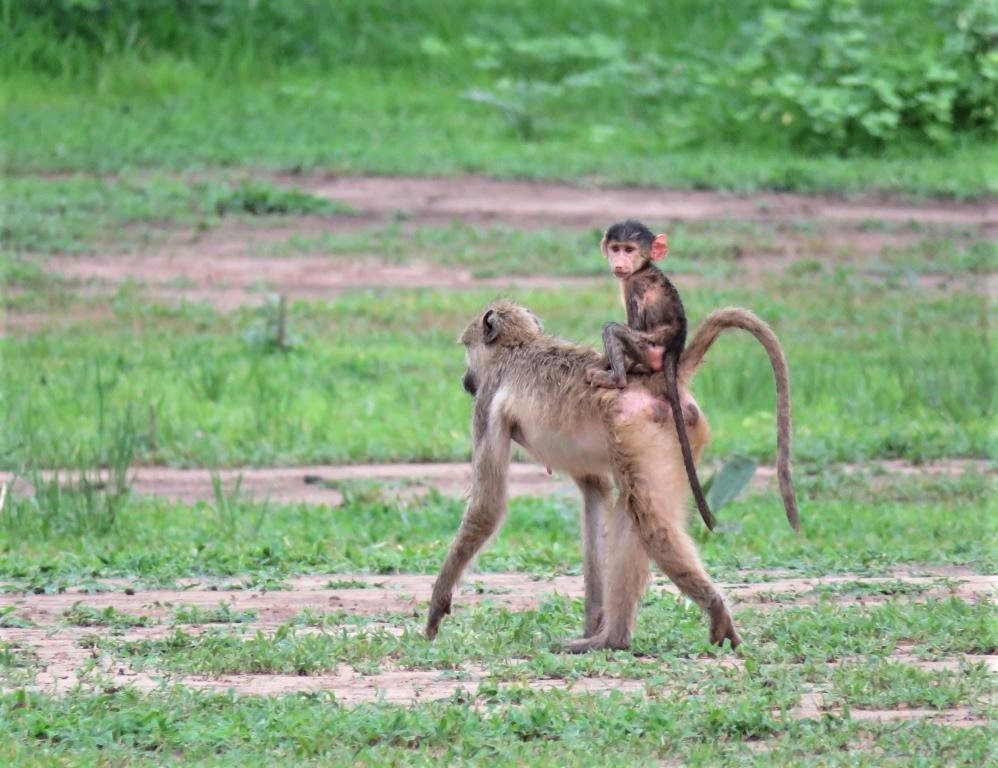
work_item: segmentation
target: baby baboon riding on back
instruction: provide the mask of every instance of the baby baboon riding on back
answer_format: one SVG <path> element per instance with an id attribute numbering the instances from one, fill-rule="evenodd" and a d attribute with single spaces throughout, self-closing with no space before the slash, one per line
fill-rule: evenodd
<path id="1" fill-rule="evenodd" d="M 714 523 L 698 477 L 679 398 L 677 378 L 678 365 L 687 338 L 687 317 L 678 290 L 654 262 L 665 258 L 669 250 L 665 233 L 656 235 L 635 219 L 612 224 L 601 239 L 601 251 L 619 280 L 627 319 L 627 325 L 610 322 L 603 326 L 604 351 L 607 359 L 605 369 L 591 369 L 587 374 L 589 382 L 597 386 L 623 388 L 627 384 L 626 361 L 652 371 L 661 371 L 688 479 L 696 504 L 707 527 L 713 531 Z"/>

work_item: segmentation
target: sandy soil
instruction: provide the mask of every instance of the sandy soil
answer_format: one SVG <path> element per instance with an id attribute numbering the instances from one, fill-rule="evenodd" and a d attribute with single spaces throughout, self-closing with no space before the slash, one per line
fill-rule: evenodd
<path id="1" fill-rule="evenodd" d="M 105 586 L 119 591 L 89 594 L 78 592 L 44 595 L 0 594 L 0 609 L 13 607 L 13 616 L 32 622 L 33 627 L 0 629 L 0 641 L 33 651 L 42 667 L 33 688 L 64 693 L 78 683 L 108 688 L 132 685 L 151 691 L 166 680 L 188 686 L 256 695 L 277 695 L 308 691 L 330 691 L 344 704 L 378 700 L 401 703 L 450 697 L 463 690 L 473 699 L 488 671 L 470 663 L 457 670 L 411 670 L 384 665 L 376 674 L 362 674 L 343 665 L 328 673 L 312 675 L 229 674 L 212 677 L 201 675 L 169 675 L 160 670 L 134 670 L 128 661 L 93 652 L 85 637 L 108 634 L 109 628 L 68 626 L 62 616 L 77 601 L 96 609 L 110 608 L 151 619 L 150 626 L 126 630 L 119 636 L 126 641 L 164 637 L 173 632 L 172 613 L 179 606 L 217 607 L 222 602 L 235 611 L 255 610 L 256 619 L 238 626 L 249 632 L 271 632 L 306 608 L 318 613 L 342 610 L 349 614 L 421 616 L 434 578 L 427 575 L 394 575 L 338 574 L 291 579 L 289 590 L 264 592 L 222 588 L 215 584 L 185 580 L 180 589 L 148 589 L 124 580 L 109 580 Z M 967 600 L 994 598 L 998 577 L 978 575 L 965 568 L 907 567 L 879 579 L 846 574 L 819 578 L 794 578 L 783 572 L 744 572 L 742 580 L 724 585 L 737 611 L 747 606 L 764 609 L 778 595 L 780 604 L 808 602 L 817 599 L 814 591 L 857 580 L 871 586 L 901 582 L 925 588 L 900 599 L 920 600 L 952 594 Z M 455 611 L 485 601 L 514 610 L 533 609 L 552 595 L 582 597 L 581 577 L 567 576 L 538 580 L 521 573 L 469 574 L 455 602 Z M 663 696 L 662 689 L 647 690 L 645 680 L 593 676 L 572 680 L 537 678 L 520 683 L 500 683 L 502 687 L 525 685 L 541 689 L 564 688 L 579 692 L 621 691 Z M 954 726 L 981 725 L 983 721 L 968 709 L 932 710 L 905 709 L 886 711 L 852 709 L 853 719 L 926 719 Z M 898 647 L 891 659 L 930 670 L 959 669 L 963 663 L 983 663 L 998 673 L 998 656 L 959 656 L 929 660 L 918 659 L 908 648 Z M 814 717 L 837 708 L 826 705 L 819 690 L 805 695 L 792 717 Z M 701 658 L 698 663 L 739 667 L 743 662 L 735 656 Z M 650 587 L 653 591 L 676 594 L 670 583 L 659 577 Z M 822 598 L 844 604 L 857 601 L 855 595 L 831 593 Z M 186 633 L 208 632 L 209 626 L 186 626 Z M 873 594 L 862 599 L 872 603 L 887 598 Z M 330 587 L 330 581 L 350 584 L 347 588 Z M 391 631 L 401 631 L 393 625 L 380 625 Z M 130 585 L 134 595 L 119 590 Z M 659 663 L 653 658 L 645 658 L 647 664 Z"/>

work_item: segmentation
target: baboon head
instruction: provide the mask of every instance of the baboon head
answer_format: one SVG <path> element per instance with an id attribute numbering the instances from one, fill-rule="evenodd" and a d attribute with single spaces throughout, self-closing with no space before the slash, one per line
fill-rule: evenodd
<path id="1" fill-rule="evenodd" d="M 480 381 L 498 351 L 532 342 L 543 333 L 542 325 L 536 316 L 525 308 L 512 302 L 503 300 L 491 304 L 465 328 L 458 341 L 465 346 L 467 370 L 462 378 L 463 389 L 473 396 L 477 393 Z"/>

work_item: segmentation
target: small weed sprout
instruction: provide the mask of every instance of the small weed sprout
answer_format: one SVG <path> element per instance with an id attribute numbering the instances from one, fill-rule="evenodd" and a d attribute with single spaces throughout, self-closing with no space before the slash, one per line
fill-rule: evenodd
<path id="1" fill-rule="evenodd" d="M 264 301 L 255 311 L 255 321 L 244 334 L 244 338 L 249 344 L 266 352 L 276 351 L 281 352 L 290 350 L 298 344 L 298 340 L 288 332 L 287 308 L 287 300 L 285 295 L 272 293 L 267 295 Z"/>
<path id="2" fill-rule="evenodd" d="M 226 492 L 220 474 L 212 471 L 211 478 L 213 497 L 212 507 L 218 525 L 225 533 L 226 537 L 233 539 L 239 538 L 245 520 L 250 524 L 245 532 L 246 538 L 256 539 L 269 511 L 269 500 L 257 505 L 252 498 L 244 498 L 242 491 L 243 474 L 237 474 L 230 490 Z"/>

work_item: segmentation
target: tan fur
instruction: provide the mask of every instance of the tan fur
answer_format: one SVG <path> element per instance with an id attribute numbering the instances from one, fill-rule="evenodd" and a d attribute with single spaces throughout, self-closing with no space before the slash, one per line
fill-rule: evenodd
<path id="1" fill-rule="evenodd" d="M 464 380 L 476 397 L 473 418 L 473 484 L 467 510 L 433 588 L 425 633 L 434 638 L 444 615 L 450 612 L 453 590 L 465 567 L 495 531 L 506 512 L 506 480 L 511 440 L 516 440 L 542 464 L 573 476 L 583 494 L 586 592 L 585 636 L 565 646 L 573 652 L 629 646 L 637 608 L 648 577 L 649 556 L 710 617 L 712 642 L 741 642 L 721 594 L 710 580 L 685 529 L 684 501 L 689 490 L 675 430 L 663 430 L 653 417 L 662 401 L 654 383 L 662 377 L 635 375 L 625 391 L 589 387 L 584 373 L 602 357 L 595 350 L 547 336 L 532 313 L 510 302 L 496 302 L 476 318 L 461 335 L 470 364 Z M 683 386 L 683 410 L 695 416 L 688 420 L 690 445 L 698 458 L 709 440 L 709 425 Z M 689 358 L 684 383 L 688 383 L 706 348 L 696 358 Z M 609 502 L 610 476 L 620 491 L 612 509 Z M 602 520 L 606 521 L 605 541 L 601 541 Z"/>

